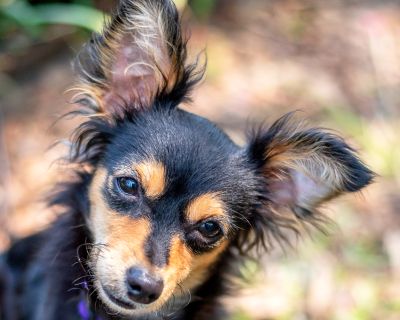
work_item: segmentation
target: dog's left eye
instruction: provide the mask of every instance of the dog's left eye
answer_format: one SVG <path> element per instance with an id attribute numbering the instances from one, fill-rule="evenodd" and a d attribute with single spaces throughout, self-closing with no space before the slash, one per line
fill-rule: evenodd
<path id="1" fill-rule="evenodd" d="M 122 193 L 130 195 L 137 195 L 139 187 L 139 185 L 136 179 L 129 177 L 120 177 L 116 179 L 116 183 L 118 188 Z"/>
<path id="2" fill-rule="evenodd" d="M 212 238 L 216 237 L 220 235 L 222 231 L 221 228 L 217 222 L 213 221 L 206 221 L 202 223 L 201 223 L 198 229 L 202 235 L 208 238 Z"/>

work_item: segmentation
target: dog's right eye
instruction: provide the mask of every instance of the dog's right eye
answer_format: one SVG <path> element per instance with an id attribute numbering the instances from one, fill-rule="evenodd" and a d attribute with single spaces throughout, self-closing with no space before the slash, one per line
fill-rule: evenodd
<path id="1" fill-rule="evenodd" d="M 133 196 L 137 195 L 139 189 L 139 185 L 136 179 L 129 177 L 118 177 L 120 178 L 116 178 L 116 182 L 118 190 L 123 193 L 129 195 Z"/>

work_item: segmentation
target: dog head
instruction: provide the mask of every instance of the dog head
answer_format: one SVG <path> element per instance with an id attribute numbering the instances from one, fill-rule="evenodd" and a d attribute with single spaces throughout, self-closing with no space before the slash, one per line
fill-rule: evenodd
<path id="1" fill-rule="evenodd" d="M 186 61 L 186 48 L 177 11 L 171 0 L 124 0 L 101 34 L 95 34 L 79 56 L 78 69 L 81 75 L 81 81 L 74 101 L 80 105 L 79 112 L 88 116 L 75 134 L 71 161 L 83 164 L 93 173 L 89 189 L 90 212 L 87 218 L 94 244 L 101 249 L 92 251 L 90 266 L 95 278 L 95 287 L 102 302 L 111 310 L 128 316 L 162 311 L 172 300 L 176 300 L 197 288 L 209 277 L 213 267 L 229 248 L 248 248 L 264 242 L 264 234 L 281 235 L 281 227 L 295 228 L 298 221 L 319 221 L 317 208 L 321 203 L 346 192 L 358 191 L 372 180 L 372 172 L 365 167 L 351 148 L 340 138 L 324 130 L 304 128 L 287 116 L 280 119 L 268 128 L 257 129 L 244 147 L 240 147 L 210 121 L 180 109 L 179 104 L 188 99 L 189 90 L 201 79 L 203 69 Z"/>

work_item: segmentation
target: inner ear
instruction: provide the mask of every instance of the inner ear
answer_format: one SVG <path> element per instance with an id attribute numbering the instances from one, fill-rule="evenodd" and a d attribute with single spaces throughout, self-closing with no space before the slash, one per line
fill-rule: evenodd
<path id="1" fill-rule="evenodd" d="M 325 130 L 317 128 L 307 128 L 292 120 L 291 115 L 287 115 L 278 120 L 268 129 L 257 132 L 248 146 L 247 152 L 252 162 L 256 164 L 259 169 L 269 201 L 277 207 L 289 207 L 298 217 L 311 215 L 320 204 L 343 193 L 358 191 L 372 181 L 373 174 L 362 162 L 352 148 L 339 137 Z"/>
<path id="2" fill-rule="evenodd" d="M 110 66 L 107 77 L 109 80 L 108 89 L 104 95 L 102 101 L 103 104 L 109 106 L 116 106 L 133 103 L 140 105 L 148 105 L 152 97 L 152 95 L 156 90 L 156 71 L 148 59 L 133 42 L 127 35 L 122 41 L 121 46 L 115 51 L 117 52 Z"/>
<path id="3" fill-rule="evenodd" d="M 153 30 L 146 31 L 154 34 L 142 34 L 137 31 L 128 29 L 126 33 L 117 38 L 108 52 L 103 52 L 103 59 L 106 66 L 106 78 L 109 79 L 109 91 L 105 94 L 103 102 L 107 105 L 119 105 L 121 100 L 128 103 L 134 103 L 146 106 L 150 104 L 162 83 L 169 78 L 171 71 L 171 63 L 166 44 L 162 42 L 162 35 Z"/>
<path id="4" fill-rule="evenodd" d="M 318 207 L 318 204 L 334 196 L 335 192 L 333 188 L 323 181 L 311 176 L 310 174 L 303 171 L 297 171 L 294 169 L 289 169 L 285 171 L 281 170 L 279 175 L 274 177 L 270 177 L 267 183 L 271 201 L 278 206 L 284 206 L 290 208 L 297 216 L 304 217 L 312 214 L 312 208 Z"/>

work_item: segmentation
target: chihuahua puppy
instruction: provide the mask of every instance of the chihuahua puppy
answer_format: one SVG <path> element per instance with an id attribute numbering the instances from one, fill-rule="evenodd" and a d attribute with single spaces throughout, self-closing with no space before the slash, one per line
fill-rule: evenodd
<path id="1" fill-rule="evenodd" d="M 318 207 L 323 203 L 344 193 L 358 191 L 371 182 L 373 174 L 341 138 L 321 129 L 304 127 L 294 120 L 292 115 L 285 115 L 270 126 L 262 126 L 253 132 L 245 146 L 238 146 L 212 122 L 179 108 L 187 100 L 193 87 L 202 77 L 205 68 L 197 63 L 188 63 L 186 41 L 182 34 L 180 19 L 172 0 L 121 0 L 114 14 L 101 33 L 95 33 L 79 55 L 76 64 L 80 77 L 73 100 L 78 107 L 73 113 L 84 117 L 84 122 L 74 131 L 68 162 L 72 164 L 75 178 L 62 184 L 51 197 L 50 204 L 63 208 L 63 212 L 49 229 L 17 242 L 2 256 L 1 311 L 4 319 L 227 319 L 218 303 L 218 298 L 229 290 L 227 274 L 254 247 L 268 248 L 269 238 L 285 239 L 287 227 L 299 233 L 301 224 L 308 223 L 319 226 L 322 220 Z"/>

